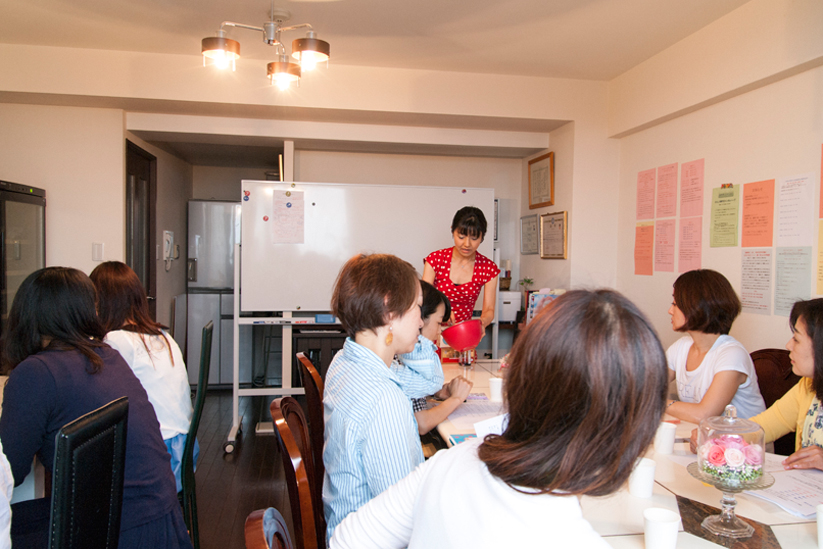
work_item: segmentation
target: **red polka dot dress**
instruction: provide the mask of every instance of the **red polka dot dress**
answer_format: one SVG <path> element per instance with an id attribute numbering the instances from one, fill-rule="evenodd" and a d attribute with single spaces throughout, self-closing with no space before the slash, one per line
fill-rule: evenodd
<path id="1" fill-rule="evenodd" d="M 475 254 L 475 263 L 471 281 L 460 285 L 455 284 L 450 277 L 453 247 L 440 250 L 431 253 L 425 259 L 433 269 L 435 273 L 434 286 L 446 295 L 449 300 L 456 322 L 460 322 L 471 318 L 474 306 L 483 287 L 487 282 L 498 276 L 500 270 L 492 261 L 479 253 Z"/>

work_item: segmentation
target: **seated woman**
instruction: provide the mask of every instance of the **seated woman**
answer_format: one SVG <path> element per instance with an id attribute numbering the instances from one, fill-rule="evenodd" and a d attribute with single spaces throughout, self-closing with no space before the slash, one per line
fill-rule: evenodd
<path id="1" fill-rule="evenodd" d="M 669 401 L 665 413 L 696 424 L 708 417 L 721 415 L 728 403 L 736 406 L 739 417 L 748 418 L 765 410 L 765 403 L 760 393 L 754 366 L 747 350 L 728 333 L 741 308 L 740 301 L 727 279 L 715 270 L 692 270 L 679 276 L 674 285 L 672 305 L 669 310 L 673 330 L 687 333 L 666 350 L 670 380 L 676 380 L 679 401 Z"/>
<path id="2" fill-rule="evenodd" d="M 420 283 L 413 266 L 395 256 L 375 254 L 356 256 L 347 261 L 338 275 L 332 298 L 332 309 L 349 336 L 327 370 L 324 393 L 325 439 L 323 458 L 325 469 L 323 501 L 329 536 L 344 517 L 408 474 L 423 461 L 423 452 L 408 397 L 423 397 L 439 389 L 442 383 L 442 371 L 437 383 L 420 383 L 418 393 L 404 393 L 401 380 L 392 367 L 395 355 L 411 352 L 415 348 L 422 323 L 420 312 L 422 298 Z"/>
<path id="3" fill-rule="evenodd" d="M 90 277 L 97 291 L 98 301 L 97 309 L 99 318 L 107 335 L 103 341 L 119 352 L 145 388 L 160 425 L 161 434 L 171 458 L 171 468 L 175 476 L 177 491 L 181 491 L 181 460 L 193 412 L 187 370 L 177 343 L 164 331 L 163 326 L 150 318 L 145 290 L 135 272 L 124 263 L 112 261 L 102 263 L 92 271 Z M 195 445 L 195 460 L 199 448 Z"/>
<path id="4" fill-rule="evenodd" d="M 541 547 L 550 539 L 552 547 L 605 548 L 609 546 L 583 517 L 577 495 L 610 495 L 626 482 L 638 457 L 644 453 L 651 442 L 663 414 L 667 385 L 665 355 L 651 325 L 633 304 L 616 292 L 605 290 L 595 291 L 569 291 L 539 313 L 514 346 L 504 395 L 509 411 L 509 422 L 502 435 L 489 435 L 483 440 L 468 441 L 435 455 L 410 475 L 347 517 L 336 529 L 329 548 L 518 547 Z"/>
<path id="5" fill-rule="evenodd" d="M 4 390 L 3 411 L 0 417 L 0 441 L 11 466 L 16 486 L 21 484 L 30 470 L 33 458 L 36 454 L 47 470 L 52 470 L 55 451 L 55 434 L 66 424 L 125 395 L 129 400 L 126 464 L 119 545 L 120 549 L 143 548 L 192 548 L 176 495 L 173 475 L 168 465 L 168 456 L 154 411 L 140 382 L 118 352 L 103 343 L 104 331 L 96 315 L 94 286 L 86 275 L 74 268 L 50 267 L 35 272 L 24 280 L 14 298 L 4 336 L 4 364 L 12 369 Z"/>
<path id="6" fill-rule="evenodd" d="M 783 463 L 786 469 L 803 468 L 814 468 L 823 470 L 823 415 L 821 411 L 821 398 L 823 394 L 823 297 L 807 301 L 800 301 L 794 304 L 790 316 L 793 335 L 786 346 L 790 353 L 793 372 L 803 378 L 768 410 L 750 419 L 764 427 L 766 443 L 771 442 L 790 432 L 796 432 L 796 452 L 786 458 Z"/>
<path id="7" fill-rule="evenodd" d="M 400 362 L 407 366 L 418 368 L 421 362 L 426 370 L 433 369 L 440 370 L 442 379 L 442 365 L 436 351 L 436 343 L 440 335 L 442 322 L 450 317 L 450 304 L 445 295 L 427 282 L 421 281 L 422 297 L 421 315 L 423 319 L 423 327 L 416 346 L 412 353 L 400 356 Z M 467 397 L 472 387 L 472 383 L 460 375 L 443 386 L 435 395 L 444 401 L 431 409 L 426 409 L 426 398 L 412 398 L 413 412 L 418 425 L 419 435 L 425 435 L 450 415 Z"/>

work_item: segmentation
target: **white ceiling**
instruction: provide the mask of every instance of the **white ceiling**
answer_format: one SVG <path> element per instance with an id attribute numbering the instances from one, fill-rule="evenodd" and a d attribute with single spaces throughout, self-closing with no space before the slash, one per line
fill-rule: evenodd
<path id="1" fill-rule="evenodd" d="M 293 13 L 288 24 L 311 23 L 320 38 L 331 43 L 331 63 L 355 65 L 598 80 L 610 80 L 745 3 L 747 0 L 370 0 L 275 1 L 275 6 Z M 261 26 L 269 17 L 271 0 L 22 0 L 0 1 L 0 42 L 10 43 L 198 55 L 202 37 L 213 36 L 223 20 Z M 273 60 L 274 49 L 262 43 L 262 33 L 230 28 L 228 36 L 240 41 L 242 57 Z M 303 36 L 302 30 L 283 34 L 284 43 Z"/>

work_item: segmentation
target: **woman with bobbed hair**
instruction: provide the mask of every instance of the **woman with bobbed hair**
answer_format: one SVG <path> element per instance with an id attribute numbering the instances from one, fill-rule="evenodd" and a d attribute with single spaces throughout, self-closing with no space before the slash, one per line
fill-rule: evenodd
<path id="1" fill-rule="evenodd" d="M 175 477 L 177 491 L 181 492 L 181 462 L 193 411 L 187 370 L 179 347 L 160 324 L 151 319 L 145 290 L 136 273 L 126 264 L 116 261 L 100 263 L 92 272 L 90 277 L 97 291 L 97 308 L 99 317 L 107 334 L 103 341 L 120 353 L 145 388 L 160 424 L 161 434 L 171 458 L 170 465 Z M 195 445 L 195 460 L 199 451 L 199 446 Z"/>
<path id="2" fill-rule="evenodd" d="M 335 356 L 326 374 L 324 394 L 325 439 L 323 459 L 325 467 L 323 501 L 329 536 L 344 517 L 411 472 L 424 459 L 416 425 L 409 399 L 431 394 L 442 388 L 442 373 L 426 378 L 394 362 L 394 357 L 414 350 L 422 325 L 421 314 L 422 292 L 417 274 L 410 264 L 392 255 L 357 255 L 347 261 L 339 273 L 332 296 L 332 311 L 338 317 L 348 336 L 341 351 Z"/>
<path id="3" fill-rule="evenodd" d="M 668 348 L 667 353 L 670 380 L 676 380 L 679 401 L 668 401 L 666 413 L 696 424 L 708 417 L 721 415 L 728 403 L 735 405 L 739 417 L 749 418 L 765 410 L 765 403 L 760 393 L 753 363 L 745 347 L 728 334 L 741 309 L 740 301 L 727 279 L 716 271 L 705 269 L 686 272 L 678 277 L 673 286 L 673 301 L 669 310 L 673 330 L 687 333 Z"/>
<path id="4" fill-rule="evenodd" d="M 35 454 L 48 470 L 52 470 L 55 451 L 55 435 L 66 424 L 123 396 L 129 399 L 126 461 L 119 545 L 121 549 L 143 548 L 160 549 L 192 548 L 176 495 L 175 484 L 155 413 L 140 382 L 118 352 L 102 342 L 105 332 L 96 315 L 94 286 L 86 275 L 74 268 L 48 267 L 29 275 L 20 286 L 13 300 L 4 337 L 4 366 L 12 368 L 4 391 L 3 412 L 0 418 L 0 441 L 11 465 L 16 486 L 21 484 L 30 470 Z M 43 548 L 47 545 L 49 508 L 43 508 L 45 531 L 27 532 L 27 543 L 43 534 Z M 14 547 L 23 547 L 28 544 L 13 539 Z"/>
<path id="5" fill-rule="evenodd" d="M 515 343 L 504 393 L 510 417 L 504 433 L 466 442 L 435 455 L 413 473 L 345 519 L 336 529 L 330 548 L 514 547 L 546 546 L 588 548 L 608 548 L 607 544 L 583 517 L 577 496 L 613 494 L 627 481 L 636 461 L 651 443 L 664 411 L 667 382 L 665 355 L 652 326 L 630 301 L 611 290 L 590 291 L 578 290 L 564 294 L 541 311 Z"/>

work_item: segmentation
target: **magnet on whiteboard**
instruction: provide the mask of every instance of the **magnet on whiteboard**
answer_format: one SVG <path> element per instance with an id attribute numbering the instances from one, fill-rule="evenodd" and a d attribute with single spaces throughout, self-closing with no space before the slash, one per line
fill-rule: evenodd
<path id="1" fill-rule="evenodd" d="M 291 202 L 287 202 L 286 205 L 287 208 L 291 208 L 292 207 L 292 203 Z"/>
<path id="2" fill-rule="evenodd" d="M 464 188 L 462 191 L 462 194 L 466 194 L 467 192 L 466 188 L 465 190 Z"/>
<path id="3" fill-rule="evenodd" d="M 291 195 L 291 192 L 290 191 L 286 191 L 285 195 L 288 197 L 292 196 Z"/>
<path id="4" fill-rule="evenodd" d="M 250 196 L 250 191 L 244 191 L 244 195 L 247 197 Z"/>
<path id="5" fill-rule="evenodd" d="M 269 219 L 269 217 L 268 216 L 264 216 L 263 219 L 264 221 L 268 221 Z"/>
<path id="6" fill-rule="evenodd" d="M 243 199 L 245 201 L 249 201 L 249 196 L 244 196 Z"/>

